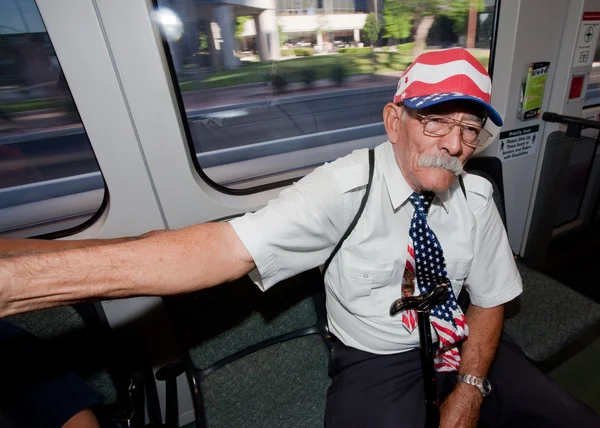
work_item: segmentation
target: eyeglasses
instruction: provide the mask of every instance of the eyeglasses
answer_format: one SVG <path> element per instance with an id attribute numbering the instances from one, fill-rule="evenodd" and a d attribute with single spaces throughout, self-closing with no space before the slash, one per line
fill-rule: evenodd
<path id="1" fill-rule="evenodd" d="M 442 137 L 447 135 L 452 131 L 455 126 L 459 126 L 461 131 L 461 138 L 463 143 L 471 147 L 476 148 L 485 144 L 492 135 L 492 134 L 485 129 L 480 125 L 471 122 L 467 122 L 454 119 L 447 116 L 435 115 L 422 115 L 411 109 L 406 110 L 417 116 L 423 125 L 423 131 L 425 135 L 435 137 Z"/>

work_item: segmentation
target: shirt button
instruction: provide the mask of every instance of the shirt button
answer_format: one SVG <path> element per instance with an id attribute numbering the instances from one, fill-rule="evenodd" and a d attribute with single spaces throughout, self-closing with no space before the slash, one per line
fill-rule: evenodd
<path id="1" fill-rule="evenodd" d="M 368 274 L 364 274 L 363 276 L 364 278 L 368 278 L 370 276 Z"/>

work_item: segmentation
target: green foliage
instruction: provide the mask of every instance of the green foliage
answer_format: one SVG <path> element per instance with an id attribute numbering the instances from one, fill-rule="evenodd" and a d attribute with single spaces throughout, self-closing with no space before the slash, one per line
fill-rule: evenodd
<path id="1" fill-rule="evenodd" d="M 349 47 L 347 48 L 342 48 L 338 49 L 338 53 L 345 54 L 369 54 L 373 52 L 375 48 L 371 47 L 356 48 L 354 47 Z"/>
<path id="2" fill-rule="evenodd" d="M 364 36 L 362 37 L 366 44 L 372 45 L 378 40 L 380 28 L 380 24 L 378 19 L 376 15 L 372 11 L 367 17 L 364 26 L 362 30 Z"/>
<path id="3" fill-rule="evenodd" d="M 278 24 L 278 31 L 280 46 L 282 46 L 286 43 L 288 39 L 288 35 L 283 30 L 283 26 L 280 24 Z"/>
<path id="4" fill-rule="evenodd" d="M 283 92 L 287 86 L 288 82 L 284 74 L 280 73 L 272 73 L 268 76 L 270 76 L 271 83 L 274 89 L 279 92 Z"/>
<path id="5" fill-rule="evenodd" d="M 439 5 L 440 7 L 440 0 L 384 0 L 384 37 L 391 37 L 397 39 L 405 39 L 411 36 L 415 21 L 419 20 L 422 16 L 435 15 L 440 12 Z"/>
<path id="6" fill-rule="evenodd" d="M 454 0 L 449 3 L 449 7 L 447 11 L 442 12 L 453 21 L 453 31 L 458 35 L 463 35 L 467 33 L 468 18 L 470 9 L 472 5 L 476 7 L 478 12 L 481 12 L 485 10 L 485 0 Z"/>
<path id="7" fill-rule="evenodd" d="M 282 61 L 247 63 L 234 70 L 223 70 L 214 73 L 200 81 L 185 82 L 180 85 L 182 91 L 242 85 L 254 83 L 268 82 L 273 84 L 274 89 L 284 87 L 288 84 L 304 82 L 312 74 L 306 72 L 307 69 L 314 70 L 314 80 L 323 80 L 327 79 L 341 85 L 350 76 L 369 74 L 379 72 L 404 70 L 410 63 L 412 59 L 410 48 L 412 44 L 398 45 L 398 50 L 393 52 L 373 52 L 372 48 L 361 49 L 371 53 L 346 53 L 342 55 L 320 55 L 287 59 Z"/>
<path id="8" fill-rule="evenodd" d="M 200 52 L 204 52 L 208 50 L 208 38 L 207 34 L 203 33 L 201 33 L 201 34 L 199 37 L 199 50 Z"/>
<path id="9" fill-rule="evenodd" d="M 411 16 L 407 14 L 398 14 L 393 12 L 393 10 L 385 8 L 384 13 L 384 32 L 383 37 L 390 37 L 396 39 L 404 39 L 410 37 L 412 31 Z"/>
<path id="10" fill-rule="evenodd" d="M 300 80 L 304 83 L 309 86 L 313 84 L 317 77 L 317 74 L 315 70 L 311 68 L 305 68 L 300 71 Z"/>
<path id="11" fill-rule="evenodd" d="M 294 51 L 295 56 L 302 57 L 310 56 L 314 55 L 314 50 L 311 48 L 295 48 Z"/>
<path id="12" fill-rule="evenodd" d="M 239 16 L 236 19 L 235 39 L 240 39 L 242 38 L 241 34 L 243 33 L 244 29 L 245 22 L 254 18 L 251 16 Z"/>
<path id="13" fill-rule="evenodd" d="M 336 64 L 332 67 L 331 72 L 331 77 L 334 82 L 338 85 L 342 85 L 345 81 L 347 77 L 347 73 L 345 67 L 341 64 Z"/>

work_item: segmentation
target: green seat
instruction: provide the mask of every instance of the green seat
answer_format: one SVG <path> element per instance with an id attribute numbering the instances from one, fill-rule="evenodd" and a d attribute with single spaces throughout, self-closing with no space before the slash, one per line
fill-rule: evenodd
<path id="1" fill-rule="evenodd" d="M 114 422 L 121 426 L 144 427 L 144 407 L 145 403 L 144 390 L 147 378 L 152 379 L 151 366 L 135 356 L 131 351 L 140 345 L 132 343 L 135 339 L 131 337 L 122 337 L 111 329 L 101 318 L 96 305 L 91 302 L 72 306 L 65 306 L 23 313 L 9 316 L 5 319 L 51 344 L 61 354 L 58 359 L 43 355 L 39 356 L 39 365 L 49 365 L 45 371 L 59 370 L 58 364 L 65 365 L 59 369 L 65 368 L 75 372 L 98 394 L 105 400 L 97 410 L 101 419 Z M 148 392 L 148 411 L 154 421 L 157 417 L 158 399 L 155 391 L 152 387 Z"/>
<path id="2" fill-rule="evenodd" d="M 523 280 L 523 293 L 508 305 L 504 325 L 505 332 L 514 339 L 523 350 L 526 356 L 541 367 L 552 365 L 552 360 L 560 358 L 561 354 L 567 354 L 570 347 L 575 346 L 589 334 L 597 331 L 600 326 L 600 305 L 547 275 L 529 267 L 521 260 L 517 258 L 516 264 Z M 494 201 L 505 225 L 506 221 L 503 190 L 497 183 L 501 183 L 501 162 L 494 158 L 478 158 L 476 162 L 467 163 L 467 171 L 487 179 L 492 184 Z M 488 173 L 479 169 L 486 164 Z M 473 169 L 473 163 L 478 166 Z"/>
<path id="3" fill-rule="evenodd" d="M 273 289 L 263 293 L 247 276 L 236 281 L 189 295 L 165 298 L 166 306 L 175 326 L 183 356 L 183 361 L 194 398 L 197 427 L 222 428 L 278 428 L 282 427 L 309 428 L 323 425 L 326 392 L 330 382 L 328 375 L 329 349 L 330 344 L 325 324 L 325 311 L 324 294 L 320 272 L 314 269 L 275 285 Z"/>
<path id="4" fill-rule="evenodd" d="M 517 266 L 522 277 L 524 286 L 524 290 L 516 303 L 518 309 L 516 313 L 505 320 L 504 326 L 505 330 L 521 347 L 530 359 L 541 364 L 548 361 L 576 343 L 588 333 L 595 331 L 600 324 L 600 305 L 550 277 L 523 264 L 518 261 Z"/>

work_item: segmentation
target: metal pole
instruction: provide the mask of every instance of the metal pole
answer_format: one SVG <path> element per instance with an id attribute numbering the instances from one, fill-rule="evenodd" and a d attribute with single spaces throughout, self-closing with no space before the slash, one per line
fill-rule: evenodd
<path id="1" fill-rule="evenodd" d="M 440 419 L 439 410 L 439 401 L 437 389 L 437 378 L 434 366 L 434 351 L 432 341 L 429 313 L 428 311 L 417 311 L 418 321 L 418 325 L 420 340 L 420 353 L 424 383 L 426 411 L 425 428 L 438 428 Z"/>

